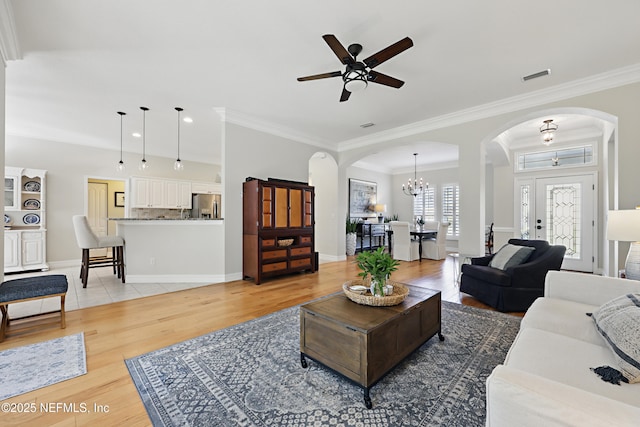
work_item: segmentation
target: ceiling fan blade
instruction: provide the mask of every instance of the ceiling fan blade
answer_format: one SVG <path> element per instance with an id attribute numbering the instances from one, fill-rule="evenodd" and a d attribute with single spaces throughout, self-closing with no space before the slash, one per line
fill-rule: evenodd
<path id="1" fill-rule="evenodd" d="M 336 72 L 324 73 L 320 74 L 297 78 L 298 81 L 306 81 L 319 79 L 335 77 L 338 77 L 342 75 L 342 72 L 338 71 L 334 71 Z"/>
<path id="2" fill-rule="evenodd" d="M 340 99 L 340 102 L 343 102 L 348 100 L 350 96 L 351 92 L 350 92 L 344 88 L 343 89 Z"/>
<path id="3" fill-rule="evenodd" d="M 373 68 L 413 46 L 413 41 L 409 37 L 405 37 L 405 38 L 397 42 L 378 52 L 363 60 L 363 61 L 369 68 Z"/>
<path id="4" fill-rule="evenodd" d="M 400 88 L 404 85 L 404 81 L 402 81 L 387 75 L 371 70 L 369 73 L 369 81 L 372 82 L 396 88 Z"/>
<path id="5" fill-rule="evenodd" d="M 350 64 L 355 62 L 353 58 L 345 48 L 338 40 L 333 34 L 327 34 L 322 36 L 325 41 L 333 51 L 341 62 L 345 65 Z"/>

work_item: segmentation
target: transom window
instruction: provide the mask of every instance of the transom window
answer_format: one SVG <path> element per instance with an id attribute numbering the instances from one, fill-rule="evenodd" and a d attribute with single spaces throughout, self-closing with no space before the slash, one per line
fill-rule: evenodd
<path id="1" fill-rule="evenodd" d="M 562 167 L 569 167 L 582 166 L 594 164 L 593 145 L 586 145 L 584 146 L 565 148 L 561 148 L 554 150 L 549 150 L 523 153 L 517 154 L 517 171 L 526 171 Z"/>

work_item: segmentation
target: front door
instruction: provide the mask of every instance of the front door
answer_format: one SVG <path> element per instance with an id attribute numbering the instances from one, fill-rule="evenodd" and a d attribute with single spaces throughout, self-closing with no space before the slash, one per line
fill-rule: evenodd
<path id="1" fill-rule="evenodd" d="M 522 237 L 547 241 L 553 245 L 563 245 L 567 248 L 562 266 L 562 269 L 589 272 L 593 272 L 594 258 L 594 192 L 594 175 L 582 175 L 536 178 L 529 182 L 521 184 L 521 207 L 520 224 Z"/>

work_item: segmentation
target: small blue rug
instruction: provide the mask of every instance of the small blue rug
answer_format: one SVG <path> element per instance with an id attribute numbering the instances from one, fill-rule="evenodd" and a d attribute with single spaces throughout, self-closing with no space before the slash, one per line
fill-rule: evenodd
<path id="1" fill-rule="evenodd" d="M 485 426 L 485 380 L 495 366 L 502 362 L 519 328 L 520 319 L 510 315 L 442 302 L 442 332 L 446 339 L 442 342 L 433 337 L 394 369 L 370 390 L 374 409 L 366 409 L 361 388 L 310 359 L 308 369 L 301 368 L 299 348 L 299 307 L 290 308 L 244 323 L 130 359 L 125 362 L 154 426 L 287 426 L 292 427 L 315 426 L 423 426 Z"/>
<path id="2" fill-rule="evenodd" d="M 19 395 L 79 376 L 86 374 L 86 356 L 83 333 L 63 337 L 43 342 L 5 350 L 0 352 L 0 401 Z"/>

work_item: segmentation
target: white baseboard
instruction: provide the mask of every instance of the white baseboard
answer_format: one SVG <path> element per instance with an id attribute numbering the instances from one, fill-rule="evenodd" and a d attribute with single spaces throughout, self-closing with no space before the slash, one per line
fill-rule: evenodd
<path id="1" fill-rule="evenodd" d="M 221 283 L 227 281 L 225 275 L 187 275 L 183 274 L 161 275 L 136 275 L 126 274 L 126 283 L 212 283 Z"/>
<path id="2" fill-rule="evenodd" d="M 319 256 L 319 262 L 320 264 L 325 263 L 341 261 L 343 261 L 347 259 L 346 255 L 337 256 L 333 255 L 328 255 L 320 253 Z"/>

